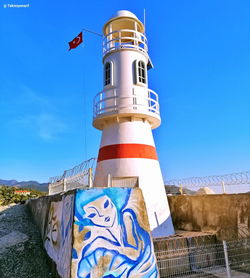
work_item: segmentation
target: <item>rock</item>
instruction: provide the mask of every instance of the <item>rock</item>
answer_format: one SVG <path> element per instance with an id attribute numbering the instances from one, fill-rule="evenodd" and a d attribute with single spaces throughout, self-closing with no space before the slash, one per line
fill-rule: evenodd
<path id="1" fill-rule="evenodd" d="M 28 240 L 29 238 L 26 234 L 16 231 L 12 231 L 12 232 L 0 238 L 0 253 L 6 252 L 5 251 L 5 249 L 11 247 L 20 243 L 22 243 Z"/>
<path id="2" fill-rule="evenodd" d="M 49 267 L 47 263 L 47 254 L 43 248 L 43 244 L 39 230 L 32 221 L 30 213 L 26 205 L 12 205 L 10 206 L 0 207 L 0 215 L 6 214 L 0 221 L 0 278 L 51 278 Z"/>
<path id="3" fill-rule="evenodd" d="M 196 193 L 196 195 L 203 195 L 212 194 L 216 194 L 213 190 L 208 187 L 202 187 L 204 188 L 200 188 Z"/>

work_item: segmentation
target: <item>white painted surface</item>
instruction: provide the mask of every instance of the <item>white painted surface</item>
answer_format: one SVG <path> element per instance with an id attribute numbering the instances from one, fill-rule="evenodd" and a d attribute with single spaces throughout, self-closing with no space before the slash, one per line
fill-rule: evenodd
<path id="1" fill-rule="evenodd" d="M 144 31 L 144 26 L 142 22 L 136 17 L 136 15 L 129 11 L 125 10 L 119 10 L 106 22 L 103 28 L 103 32 L 105 36 L 109 33 L 113 31 L 124 29 L 131 29 L 131 23 L 134 28 L 132 29 L 137 30 L 143 33 Z"/>
<path id="2" fill-rule="evenodd" d="M 153 137 L 150 124 L 148 122 L 144 122 L 141 120 L 135 121 L 137 120 L 133 121 L 127 121 L 119 123 L 110 124 L 105 127 L 102 134 L 101 143 L 100 147 L 116 144 L 132 143 L 137 144 L 143 144 L 155 146 Z"/>
<path id="3" fill-rule="evenodd" d="M 103 64 L 107 62 L 113 62 L 114 68 L 114 85 L 118 87 L 121 91 L 121 95 L 127 95 L 127 91 L 134 85 L 134 62 L 137 60 L 142 60 L 147 66 L 148 58 L 144 53 L 142 53 L 134 50 L 130 50 L 127 49 L 123 50 L 117 51 L 105 57 Z M 146 92 L 147 89 L 147 85 L 140 85 L 140 87 L 144 87 Z"/>
<path id="4" fill-rule="evenodd" d="M 138 20 L 138 19 L 135 14 L 134 14 L 131 12 L 127 10 L 120 10 L 116 12 L 111 18 L 124 17 L 129 17 L 134 18 Z"/>
<path id="5" fill-rule="evenodd" d="M 170 214 L 168 203 L 165 191 L 159 163 L 157 160 L 136 158 L 123 158 L 121 159 L 117 159 L 105 160 L 98 163 L 94 183 L 94 187 L 106 187 L 108 182 L 108 177 L 107 173 L 110 173 L 111 177 L 139 176 L 139 186 L 142 190 L 147 209 L 150 225 L 151 231 L 159 225 L 163 223 Z M 158 224 L 157 223 L 155 216 L 155 212 L 157 214 Z"/>
<path id="6" fill-rule="evenodd" d="M 99 95 L 100 100 L 95 101 L 93 125 L 97 128 L 102 130 L 102 136 L 100 148 L 106 146 L 118 144 L 143 144 L 155 147 L 152 133 L 152 129 L 160 125 L 160 119 L 157 93 L 156 96 L 156 110 L 152 112 L 151 103 L 148 98 L 149 94 L 148 84 L 137 84 L 135 76 L 135 61 L 143 61 L 147 66 L 149 58 L 147 52 L 147 44 L 145 36 L 141 33 L 144 29 L 143 24 L 138 20 L 136 16 L 127 11 L 119 11 L 116 16 L 111 18 L 104 26 L 103 30 L 106 37 L 104 51 L 103 65 L 107 62 L 111 62 L 113 67 L 113 83 L 103 88 L 104 93 Z M 139 186 L 142 190 L 147 210 L 151 230 L 155 237 L 172 235 L 174 232 L 160 166 L 158 160 L 145 158 L 118 158 L 105 160 L 98 162 L 93 187 L 106 187 L 109 183 L 109 178 L 130 177 L 139 177 Z M 98 111 L 96 106 L 100 101 L 102 105 Z M 146 80 L 148 80 L 146 69 Z"/>
<path id="7" fill-rule="evenodd" d="M 98 162 L 94 182 L 94 187 L 106 187 L 108 183 L 108 175 L 110 174 L 111 178 L 138 176 L 139 178 L 139 186 L 142 190 L 146 205 L 151 230 L 157 228 L 157 226 L 162 224 L 170 215 L 169 208 L 160 167 L 158 160 L 137 158 L 122 158 L 118 159 L 111 159 Z M 150 124 L 140 120 L 135 121 L 125 121 L 121 123 L 108 124 L 103 130 L 100 148 L 106 146 L 117 144 L 124 144 L 129 143 L 150 145 L 155 146 Z"/>
<path id="8" fill-rule="evenodd" d="M 136 84 L 135 71 L 135 61 L 143 61 L 147 66 L 148 58 L 143 52 L 125 49 L 123 49 L 106 56 L 104 60 L 104 66 L 106 62 L 111 62 L 113 70 L 113 85 L 105 86 L 102 92 L 95 97 L 94 104 L 94 115 L 93 126 L 99 129 L 103 129 L 102 123 L 111 115 L 115 115 L 119 117 L 126 117 L 128 114 L 133 115 L 139 115 L 141 118 L 146 119 L 150 122 L 152 127 L 155 128 L 159 126 L 161 121 L 159 111 L 158 95 L 153 91 L 148 89 L 148 84 Z M 148 80 L 147 73 L 146 69 L 146 80 Z"/>

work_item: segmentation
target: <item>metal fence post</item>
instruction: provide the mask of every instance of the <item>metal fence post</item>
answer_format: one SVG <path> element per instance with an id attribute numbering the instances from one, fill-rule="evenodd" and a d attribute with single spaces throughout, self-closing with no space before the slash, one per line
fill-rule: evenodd
<path id="1" fill-rule="evenodd" d="M 92 171 L 92 168 L 89 168 L 88 179 L 88 183 L 90 188 L 93 187 Z"/>
<path id="2" fill-rule="evenodd" d="M 112 175 L 108 174 L 108 187 L 111 187 L 111 176 Z"/>
<path id="3" fill-rule="evenodd" d="M 225 259 L 226 267 L 227 274 L 227 278 L 231 278 L 231 274 L 230 269 L 229 262 L 228 258 L 227 245 L 225 240 L 223 240 L 223 246 Z"/>
<path id="4" fill-rule="evenodd" d="M 226 192 L 225 189 L 225 185 L 224 181 L 221 182 L 222 186 L 223 194 L 227 193 Z"/>
<path id="5" fill-rule="evenodd" d="M 67 190 L 67 185 L 66 178 L 64 178 L 63 181 L 63 191 L 66 192 Z"/>
<path id="6" fill-rule="evenodd" d="M 183 187 L 181 183 L 180 186 L 179 191 L 182 196 L 183 194 Z"/>

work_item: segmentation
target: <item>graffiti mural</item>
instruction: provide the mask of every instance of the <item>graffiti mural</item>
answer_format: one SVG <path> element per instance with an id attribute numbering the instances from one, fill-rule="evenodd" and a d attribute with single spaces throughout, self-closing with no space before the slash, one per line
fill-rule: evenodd
<path id="1" fill-rule="evenodd" d="M 159 277 L 150 234 L 148 221 L 144 202 L 140 188 L 130 189 L 132 188 L 96 188 L 88 190 L 78 190 L 76 194 L 75 201 L 74 240 L 72 254 L 72 271 L 71 277 L 88 278 L 111 277 L 137 277 L 154 278 Z"/>
<path id="2" fill-rule="evenodd" d="M 48 254 L 51 258 L 57 265 L 57 270 L 59 274 L 62 278 L 70 278 L 71 249 L 72 243 L 72 233 L 73 213 L 74 195 L 73 194 L 69 195 L 64 195 L 60 201 L 55 201 L 51 202 L 48 216 L 48 220 L 44 240 L 44 246 Z"/>

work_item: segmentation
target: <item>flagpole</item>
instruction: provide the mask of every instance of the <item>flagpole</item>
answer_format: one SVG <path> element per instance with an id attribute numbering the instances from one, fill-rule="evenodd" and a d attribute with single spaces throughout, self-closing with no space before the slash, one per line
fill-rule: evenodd
<path id="1" fill-rule="evenodd" d="M 146 36 L 146 10 L 144 7 L 144 33 Z"/>
<path id="2" fill-rule="evenodd" d="M 88 149 L 87 144 L 88 146 L 87 137 L 87 122 L 86 115 L 84 115 L 84 152 L 85 160 L 89 159 L 87 158 L 88 154 Z M 102 37 L 102 35 L 96 32 L 83 28 L 82 31 L 83 32 L 87 32 L 93 34 L 97 36 Z M 83 95 L 83 104 L 85 108 L 86 105 L 86 97 L 84 93 Z M 85 84 L 84 77 L 83 80 L 83 89 L 84 91 Z"/>
<path id="3" fill-rule="evenodd" d="M 69 43 L 70 47 L 69 51 L 70 50 L 77 47 L 77 46 L 83 42 L 82 38 L 82 34 L 83 32 L 87 32 L 91 33 L 100 37 L 104 37 L 102 35 L 96 32 L 83 28 L 80 34 L 70 42 Z M 87 135 L 86 118 L 86 114 L 84 117 L 84 155 L 85 159 L 83 160 L 87 160 L 88 151 L 87 144 Z M 86 97 L 84 93 L 83 95 L 83 102 L 84 108 L 86 105 Z M 83 91 L 85 86 L 85 81 L 83 77 Z"/>

